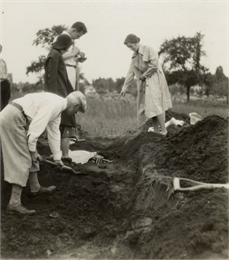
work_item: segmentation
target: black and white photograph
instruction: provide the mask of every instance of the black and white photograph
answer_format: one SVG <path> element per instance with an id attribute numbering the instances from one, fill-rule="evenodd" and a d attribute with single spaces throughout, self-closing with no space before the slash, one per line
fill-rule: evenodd
<path id="1" fill-rule="evenodd" d="M 1 259 L 76 259 L 229 259 L 228 222 L 228 196 L 229 186 L 228 163 L 228 144 L 229 0 L 147 0 L 106 1 L 52 0 L 0 0 L 0 42 L 1 104 L 0 119 L 1 185 Z"/>

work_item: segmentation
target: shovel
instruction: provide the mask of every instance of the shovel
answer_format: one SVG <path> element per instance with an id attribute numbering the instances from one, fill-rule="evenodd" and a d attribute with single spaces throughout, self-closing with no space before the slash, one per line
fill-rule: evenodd
<path id="1" fill-rule="evenodd" d="M 224 184 L 206 183 L 194 181 L 186 178 L 179 178 L 175 177 L 173 180 L 173 185 L 174 191 L 194 191 L 203 189 L 207 189 L 222 188 L 229 189 L 229 183 Z M 193 187 L 188 187 L 182 188 L 180 185 L 180 180 L 186 181 L 188 183 Z"/>
<path id="2" fill-rule="evenodd" d="M 81 171 L 76 171 L 72 168 L 68 166 L 64 166 L 66 165 L 62 166 L 61 170 L 66 170 L 76 175 L 87 175 L 84 173 L 79 172 Z M 51 161 L 44 158 L 42 158 L 41 161 L 47 163 L 51 165 L 58 166 L 60 166 L 56 163 Z"/>

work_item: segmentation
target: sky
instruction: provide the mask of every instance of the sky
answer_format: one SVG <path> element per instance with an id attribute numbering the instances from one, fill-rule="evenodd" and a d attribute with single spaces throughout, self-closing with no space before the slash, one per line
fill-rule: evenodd
<path id="1" fill-rule="evenodd" d="M 209 69 L 211 73 L 215 73 L 217 67 L 222 66 L 225 73 L 228 77 L 228 0 L 224 1 L 210 1 L 205 0 L 199 1 L 174 1 L 170 0 L 164 1 L 76 1 L 53 1 L 49 0 L 43 1 L 9 1 L 0 0 L 1 22 L 0 42 L 3 46 L 2 57 L 6 62 L 8 67 L 8 72 L 12 73 L 14 83 L 25 82 L 35 83 L 37 80 L 37 74 L 32 74 L 26 75 L 26 67 L 30 65 L 32 61 L 36 61 L 39 55 L 47 55 L 48 51 L 39 47 L 32 45 L 33 41 L 36 37 L 36 33 L 41 29 L 50 28 L 55 25 L 64 25 L 70 27 L 74 22 L 79 21 L 84 22 L 88 29 L 88 33 L 74 43 L 86 54 L 88 60 L 81 64 L 81 70 L 90 82 L 100 77 L 105 78 L 111 78 L 115 79 L 125 77 L 131 60 L 132 53 L 123 43 L 126 36 L 131 33 L 136 34 L 141 40 L 140 44 L 152 46 L 157 52 L 164 40 L 170 40 L 179 36 L 192 37 L 199 31 L 204 35 L 203 48 L 207 55 L 202 62 Z"/>

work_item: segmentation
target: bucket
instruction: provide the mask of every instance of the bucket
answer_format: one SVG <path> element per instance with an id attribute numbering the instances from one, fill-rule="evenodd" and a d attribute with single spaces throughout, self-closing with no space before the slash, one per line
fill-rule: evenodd
<path id="1" fill-rule="evenodd" d="M 197 122 L 202 120 L 202 117 L 198 114 L 194 112 L 190 113 L 189 114 L 190 120 L 190 124 L 193 125 L 197 123 Z"/>

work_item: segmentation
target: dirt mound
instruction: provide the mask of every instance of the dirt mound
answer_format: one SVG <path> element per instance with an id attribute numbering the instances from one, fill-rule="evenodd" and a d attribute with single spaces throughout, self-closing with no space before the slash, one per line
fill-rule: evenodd
<path id="1" fill-rule="evenodd" d="M 1 222 L 1 252 L 2 258 L 17 259 L 21 258 L 32 259 L 42 258 L 65 259 L 73 258 L 78 259 L 134 259 L 138 258 L 161 259 L 228 259 L 228 193 L 225 189 L 207 190 L 201 190 L 193 192 L 173 192 L 173 177 L 186 177 L 197 181 L 223 183 L 228 182 L 227 166 L 228 136 L 228 121 L 216 116 L 208 117 L 192 126 L 188 124 L 188 119 L 182 115 L 168 114 L 168 118 L 174 117 L 179 120 L 187 120 L 186 126 L 170 128 L 166 137 L 153 133 L 143 132 L 139 134 L 136 133 L 112 140 L 108 139 L 92 139 L 86 138 L 86 142 L 77 142 L 71 146 L 72 150 L 78 150 L 97 151 L 108 159 L 114 160 L 112 164 L 97 165 L 91 161 L 85 164 L 80 169 L 88 174 L 84 176 L 76 176 L 66 172 L 61 172 L 50 165 L 43 163 L 39 177 L 42 186 L 57 185 L 57 190 L 54 195 L 46 197 L 28 198 L 28 187 L 22 193 L 22 203 L 29 208 L 36 209 L 38 214 L 32 217 L 18 217 L 6 215 L 5 210 L 10 194 L 10 185 L 2 181 L 1 198 L 2 203 Z M 50 155 L 50 151 L 46 143 L 39 141 L 39 152 L 43 155 Z"/>
<path id="2" fill-rule="evenodd" d="M 185 127 L 174 135 L 168 135 L 165 145 L 157 154 L 155 161 L 158 167 L 165 168 L 173 172 L 174 175 L 190 178 L 198 181 L 211 182 L 228 182 L 228 153 L 227 155 L 228 147 L 228 121 L 218 116 L 209 116 L 200 121 L 196 125 Z M 178 169 L 182 171 L 181 173 L 177 172 Z"/>
<path id="3" fill-rule="evenodd" d="M 172 207 L 167 209 L 166 211 L 160 208 L 155 212 L 153 216 L 155 220 L 152 225 L 137 237 L 137 245 L 141 250 L 141 254 L 143 254 L 143 258 L 156 259 L 227 259 L 228 255 L 228 216 L 227 212 L 228 200 L 228 192 L 217 190 L 213 192 L 203 191 L 186 195 Z"/>
<path id="4" fill-rule="evenodd" d="M 152 143 L 156 145 L 161 142 L 163 142 L 164 137 L 163 136 L 159 134 L 154 134 L 142 133 L 138 135 L 131 137 L 126 137 L 115 140 L 112 144 L 105 148 L 101 153 L 109 157 L 112 157 L 117 158 L 121 160 L 127 161 L 138 162 L 138 159 L 140 155 L 140 148 L 146 144 L 148 143 Z"/>
<path id="5" fill-rule="evenodd" d="M 138 216 L 152 218 L 152 224 L 139 230 L 132 230 L 126 238 L 129 244 L 137 248 L 141 254 L 136 255 L 141 258 L 164 259 L 228 258 L 228 193 L 225 189 L 211 190 L 202 190 L 194 192 L 178 193 L 174 193 L 172 181 L 174 177 L 184 177 L 199 181 L 214 183 L 224 183 L 228 182 L 228 166 L 227 162 L 228 140 L 228 121 L 216 116 L 210 116 L 195 125 L 182 128 L 176 134 L 168 136 L 165 142 L 160 142 L 161 148 L 156 147 L 154 143 L 148 143 L 142 146 L 140 154 L 141 159 L 140 168 L 138 172 L 138 179 L 133 191 L 133 215 Z"/>

